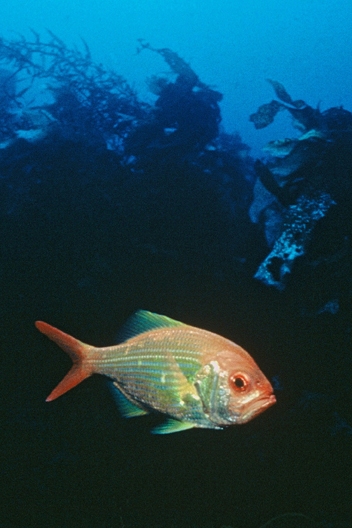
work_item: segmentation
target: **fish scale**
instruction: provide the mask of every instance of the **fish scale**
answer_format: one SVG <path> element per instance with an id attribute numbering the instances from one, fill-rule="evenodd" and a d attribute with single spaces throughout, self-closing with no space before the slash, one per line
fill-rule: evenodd
<path id="1" fill-rule="evenodd" d="M 191 379 L 199 369 L 201 365 L 201 352 L 190 347 L 176 348 L 171 335 L 169 339 L 165 339 L 163 343 L 158 347 L 151 348 L 148 343 L 143 347 L 139 342 L 137 350 L 133 348 L 134 343 L 130 343 L 125 346 L 119 344 L 120 349 L 117 354 L 112 348 L 109 348 L 110 357 L 105 359 L 97 359 L 97 364 L 102 367 L 103 372 L 107 375 L 125 368 L 129 365 L 131 369 L 139 370 L 138 362 L 142 363 L 145 368 L 147 366 L 156 368 L 163 369 L 164 367 L 162 362 L 166 352 L 172 356 L 176 361 L 178 366 L 188 379 Z M 169 340 L 173 345 L 169 347 Z"/>

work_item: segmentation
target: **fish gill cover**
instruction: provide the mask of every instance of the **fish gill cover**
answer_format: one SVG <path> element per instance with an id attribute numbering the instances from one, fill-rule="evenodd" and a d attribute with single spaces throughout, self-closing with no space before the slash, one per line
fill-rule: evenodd
<path id="1" fill-rule="evenodd" d="M 50 31 L 46 40 L 34 32 L 32 39 L 0 40 L 0 201 L 2 316 L 5 354 L 2 383 L 9 410 L 9 433 L 3 444 L 7 516 L 4 526 L 13 526 L 20 511 L 22 526 L 51 526 L 53 518 L 65 526 L 185 526 L 220 527 L 222 523 L 249 528 L 264 526 L 343 526 L 349 521 L 350 504 L 351 372 L 351 260 L 352 113 L 342 108 L 319 109 L 291 97 L 280 82 L 269 81 L 278 99 L 263 105 L 250 118 L 257 129 L 269 126 L 279 111 L 289 113 L 300 135 L 271 142 L 264 148 L 266 157 L 255 161 L 238 134 L 221 130 L 220 92 L 202 82 L 192 68 L 176 52 L 139 41 L 138 53 L 159 53 L 171 70 L 148 80 L 155 102 L 143 102 L 133 88 L 117 73 L 95 63 L 86 44 L 72 49 Z M 137 308 L 147 308 L 224 334 L 251 349 L 280 392 L 275 410 L 251 429 L 222 437 L 222 450 L 217 436 L 188 436 L 179 444 L 156 445 L 142 433 L 143 425 L 122 423 L 104 395 L 97 396 L 93 380 L 76 388 L 77 407 L 63 400 L 64 410 L 43 410 L 40 403 L 65 369 L 53 367 L 54 359 L 30 331 L 35 318 L 43 317 L 96 345 L 112 343 L 118 326 Z M 178 508 L 171 499 L 163 506 L 165 492 L 182 507 Z M 153 493 L 145 476 L 152 474 Z M 72 494 L 79 502 L 72 505 Z"/>

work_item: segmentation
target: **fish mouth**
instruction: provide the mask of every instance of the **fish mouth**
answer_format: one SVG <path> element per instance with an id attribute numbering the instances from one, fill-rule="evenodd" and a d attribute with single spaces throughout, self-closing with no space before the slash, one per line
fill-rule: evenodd
<path id="1" fill-rule="evenodd" d="M 241 422 L 244 423 L 252 419 L 265 410 L 276 403 L 276 398 L 274 394 L 270 394 L 269 396 L 266 396 L 256 400 L 257 401 L 253 402 L 248 412 L 243 415 L 242 418 Z"/>
<path id="2" fill-rule="evenodd" d="M 263 402 L 262 406 L 264 406 L 266 408 L 271 406 L 272 405 L 276 403 L 276 398 L 274 394 L 272 394 Z"/>

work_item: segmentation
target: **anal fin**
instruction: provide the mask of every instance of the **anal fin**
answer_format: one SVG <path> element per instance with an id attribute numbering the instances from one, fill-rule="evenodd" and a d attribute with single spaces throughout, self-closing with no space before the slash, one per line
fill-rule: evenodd
<path id="1" fill-rule="evenodd" d="M 121 414 L 125 417 L 129 418 L 141 416 L 148 414 L 148 411 L 133 402 L 124 395 L 116 382 L 111 382 L 113 383 L 109 383 L 114 399 L 117 404 Z"/>

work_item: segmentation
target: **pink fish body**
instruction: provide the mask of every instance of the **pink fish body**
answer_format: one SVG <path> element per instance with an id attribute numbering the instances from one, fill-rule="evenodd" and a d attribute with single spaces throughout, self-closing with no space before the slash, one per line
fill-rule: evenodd
<path id="1" fill-rule="evenodd" d="M 242 348 L 229 340 L 211 332 L 187 325 L 163 316 L 139 309 L 127 322 L 123 330 L 125 340 L 121 344 L 100 348 L 88 345 L 41 321 L 36 321 L 36 327 L 68 353 L 73 362 L 73 367 L 48 397 L 47 402 L 56 399 L 94 373 L 105 375 L 112 380 L 115 393 L 122 413 L 127 417 L 142 415 L 152 411 L 157 411 L 166 415 L 168 419 L 166 423 L 154 429 L 154 433 L 170 433 L 194 427 L 220 429 L 230 425 L 246 423 L 275 403 L 272 386 L 249 354 Z"/>

